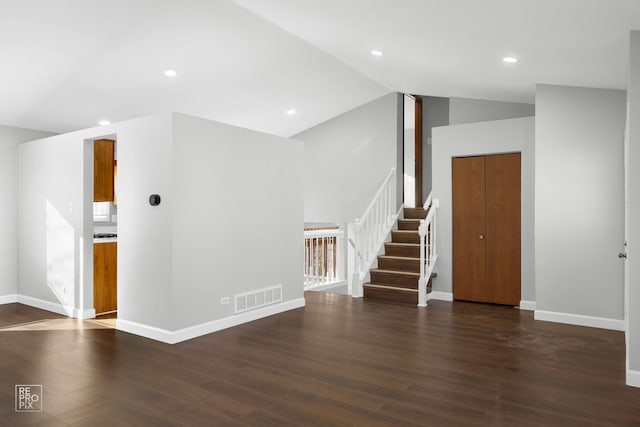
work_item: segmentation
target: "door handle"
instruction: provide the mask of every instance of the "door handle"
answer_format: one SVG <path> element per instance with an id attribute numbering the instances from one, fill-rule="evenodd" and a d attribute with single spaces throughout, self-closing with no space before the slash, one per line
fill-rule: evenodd
<path id="1" fill-rule="evenodd" d="M 618 258 L 622 258 L 626 259 L 627 258 L 627 254 L 623 252 L 619 252 L 618 254 Z"/>
<path id="2" fill-rule="evenodd" d="M 484 235 L 481 234 L 478 236 L 479 240 L 484 240 Z"/>

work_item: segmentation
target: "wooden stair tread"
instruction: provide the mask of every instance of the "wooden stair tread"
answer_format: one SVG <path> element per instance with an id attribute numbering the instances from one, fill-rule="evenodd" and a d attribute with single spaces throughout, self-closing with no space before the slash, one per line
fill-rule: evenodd
<path id="1" fill-rule="evenodd" d="M 404 272 L 414 272 L 416 273 L 420 271 L 420 257 L 410 257 L 398 255 L 382 255 L 378 257 L 378 268 L 385 270 L 394 270 Z"/>
<path id="2" fill-rule="evenodd" d="M 390 287 L 385 287 L 367 284 L 362 287 L 364 292 L 365 299 L 370 300 L 376 300 L 388 302 L 391 301 L 406 304 L 418 304 L 418 290 L 406 289 Z"/>
<path id="3" fill-rule="evenodd" d="M 426 218 L 428 211 L 423 208 L 409 208 L 405 207 L 404 210 L 404 219 L 422 219 Z"/>
<path id="4" fill-rule="evenodd" d="M 414 304 L 418 303 L 418 290 L 420 274 L 420 243 L 419 226 L 426 216 L 428 212 L 422 208 L 404 208 L 405 218 L 396 220 L 397 228 L 391 232 L 391 242 L 385 242 L 385 255 L 378 255 L 378 268 L 370 270 L 370 281 L 363 284 L 364 297 L 374 299 Z M 433 273 L 427 283 L 427 292 L 431 291 L 431 278 L 436 277 Z"/>
<path id="5" fill-rule="evenodd" d="M 379 269 L 371 269 L 370 272 L 373 273 L 377 273 L 388 274 L 407 277 L 408 276 L 412 278 L 414 278 L 419 279 L 420 275 L 420 273 L 405 271 L 393 270 L 381 269 L 377 268 Z M 438 274 L 436 272 L 432 272 L 430 276 L 430 279 L 437 278 Z"/>
<path id="6" fill-rule="evenodd" d="M 366 283 L 362 285 L 365 287 L 369 287 L 379 289 L 391 290 L 395 291 L 404 292 L 408 292 L 417 293 L 418 291 L 417 289 L 398 287 L 387 285 L 378 284 L 372 283 Z"/>
<path id="7" fill-rule="evenodd" d="M 422 220 L 417 218 L 408 218 L 406 219 L 398 219 L 397 224 L 397 229 L 403 231 L 401 230 L 412 231 L 416 231 L 418 230 Z"/>
<path id="8" fill-rule="evenodd" d="M 420 254 L 420 247 L 419 243 L 387 242 L 389 243 L 385 243 L 385 255 L 395 256 L 412 257 L 419 258 Z"/>
<path id="9" fill-rule="evenodd" d="M 392 237 L 392 242 L 397 243 L 410 243 L 419 244 L 420 240 L 420 236 L 417 230 L 398 230 L 396 231 L 392 231 L 391 235 Z"/>
<path id="10" fill-rule="evenodd" d="M 410 260 L 412 261 L 421 259 L 418 257 L 419 258 L 413 257 L 409 257 L 390 255 L 381 255 L 377 257 L 380 258 L 394 259 L 405 260 Z"/>
<path id="11" fill-rule="evenodd" d="M 392 274 L 413 276 L 419 278 L 420 274 L 420 273 L 411 272 L 394 270 L 378 269 L 373 269 L 371 270 L 372 272 L 383 273 Z"/>

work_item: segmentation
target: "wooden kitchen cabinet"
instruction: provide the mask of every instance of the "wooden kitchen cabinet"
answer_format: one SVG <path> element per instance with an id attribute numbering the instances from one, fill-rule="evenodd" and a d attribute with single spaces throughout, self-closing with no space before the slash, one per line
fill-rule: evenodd
<path id="1" fill-rule="evenodd" d="M 97 315 L 117 311 L 117 242 L 110 242 L 108 243 L 94 243 L 94 307 Z"/>
<path id="2" fill-rule="evenodd" d="M 94 140 L 94 202 L 114 202 L 114 175 L 115 141 L 107 139 Z"/>

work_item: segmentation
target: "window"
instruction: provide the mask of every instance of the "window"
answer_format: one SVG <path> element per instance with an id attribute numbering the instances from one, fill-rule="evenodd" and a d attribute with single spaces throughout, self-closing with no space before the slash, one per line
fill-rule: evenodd
<path id="1" fill-rule="evenodd" d="M 112 222 L 112 208 L 113 204 L 110 202 L 93 202 L 93 222 Z"/>

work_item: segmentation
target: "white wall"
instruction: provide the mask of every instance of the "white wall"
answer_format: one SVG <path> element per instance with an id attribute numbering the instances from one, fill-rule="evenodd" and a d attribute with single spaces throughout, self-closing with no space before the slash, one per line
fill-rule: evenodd
<path id="1" fill-rule="evenodd" d="M 403 180 L 403 201 L 406 206 L 415 206 L 415 111 L 416 103 L 414 98 L 405 94 L 403 97 L 403 145 L 402 149 L 403 153 L 402 157 L 403 159 L 402 168 Z"/>
<path id="2" fill-rule="evenodd" d="M 92 216 L 93 176 L 93 139 L 104 137 L 118 137 L 118 195 L 119 211 L 118 234 L 118 320 L 170 331 L 173 324 L 172 314 L 173 252 L 172 247 L 173 165 L 172 115 L 162 114 L 57 136 L 20 145 L 20 161 L 19 294 L 29 299 L 24 302 L 55 311 L 61 311 L 46 303 L 61 304 L 71 310 L 64 310 L 71 315 L 89 315 L 93 305 L 93 227 Z M 162 205 L 152 208 L 147 199 L 151 193 L 162 194 Z M 57 224 L 59 232 L 46 230 Z M 52 203 L 47 212 L 46 200 Z"/>
<path id="3" fill-rule="evenodd" d="M 629 147 L 628 165 L 629 169 L 629 194 L 630 202 L 629 206 L 628 253 L 628 294 L 627 369 L 627 383 L 640 388 L 640 51 L 640 31 L 632 31 L 631 37 L 629 85 L 627 97 L 629 109 L 628 135 Z"/>
<path id="4" fill-rule="evenodd" d="M 41 304 L 49 303 L 56 304 L 61 312 L 72 315 L 82 306 L 80 288 L 85 278 L 84 274 L 92 264 L 87 262 L 84 253 L 84 148 L 82 138 L 77 135 L 62 135 L 25 143 L 19 145 L 19 171 L 18 186 L 19 190 L 18 253 L 18 293 L 23 297 L 30 298 Z"/>
<path id="5" fill-rule="evenodd" d="M 422 146 L 423 172 L 423 191 L 422 200 L 425 201 L 432 190 L 432 129 L 436 127 L 449 125 L 450 103 L 449 98 L 426 96 L 421 96 L 422 100 L 422 109 L 423 131 Z"/>
<path id="6" fill-rule="evenodd" d="M 538 85 L 536 91 L 536 136 L 535 171 L 536 181 L 535 242 L 537 318 L 620 329 L 623 325 L 623 262 L 617 258 L 617 253 L 623 249 L 624 236 L 623 213 L 623 141 L 625 114 L 625 93 L 621 91 L 544 85 Z"/>
<path id="7" fill-rule="evenodd" d="M 172 181 L 171 114 L 163 114 L 75 132 L 26 143 L 19 146 L 19 299 L 26 304 L 79 317 L 91 316 L 93 309 L 93 228 L 92 213 L 93 179 L 93 139 L 117 136 L 119 169 L 118 282 L 119 317 L 155 328 L 169 327 L 171 323 L 171 265 L 172 253 L 170 243 L 171 224 L 170 215 Z M 147 199 L 153 191 L 167 196 L 160 209 L 150 210 Z"/>
<path id="8" fill-rule="evenodd" d="M 423 104 L 423 200 L 427 197 L 432 188 L 432 128 L 436 127 L 461 124 L 525 117 L 535 116 L 535 106 L 531 104 L 517 103 L 465 98 L 449 98 L 422 96 Z"/>
<path id="9" fill-rule="evenodd" d="M 303 299 L 302 254 L 304 221 L 303 182 L 303 143 L 198 118 L 176 114 L 173 120 L 174 203 L 173 208 L 173 278 L 174 330 L 233 316 L 233 295 L 280 284 L 283 285 L 283 302 L 289 302 Z M 221 305 L 221 297 L 230 297 L 231 304 Z"/>
<path id="10" fill-rule="evenodd" d="M 118 328 L 167 342 L 176 342 L 260 317 L 304 305 L 302 267 L 303 221 L 303 145 L 299 142 L 182 115 L 162 114 L 25 143 L 19 146 L 19 301 L 45 309 L 82 317 L 91 314 L 93 299 L 93 241 L 92 237 L 93 139 L 101 137 L 118 137 Z M 237 316 L 233 315 L 233 294 L 283 284 L 283 303 Z M 148 204 L 149 194 L 159 193 L 163 202 L 154 208 Z M 221 305 L 221 296 L 229 296 L 231 304 Z"/>
<path id="11" fill-rule="evenodd" d="M 453 157 L 494 154 L 513 152 L 521 152 L 522 197 L 521 216 L 521 275 L 521 298 L 525 301 L 536 301 L 534 260 L 534 117 L 529 117 L 440 127 L 433 128 L 433 197 L 439 199 L 440 205 L 437 215 L 437 241 L 439 258 L 436 265 L 437 277 L 433 283 L 433 291 L 452 293 L 452 198 L 451 165 Z"/>
<path id="12" fill-rule="evenodd" d="M 3 236 L 0 240 L 0 303 L 11 302 L 17 292 L 17 268 L 18 258 L 17 254 L 18 230 L 18 144 L 27 141 L 51 135 L 50 133 L 10 127 L 0 126 L 0 236 Z M 5 302 L 2 298 L 7 297 Z"/>
<path id="13" fill-rule="evenodd" d="M 175 206 L 173 152 L 172 114 L 161 114 L 111 125 L 117 134 L 118 151 L 118 324 L 126 322 L 170 331 L 173 326 L 172 306 L 173 296 L 173 276 L 172 217 Z M 160 194 L 161 204 L 155 207 L 150 206 L 148 199 L 151 194 Z"/>
<path id="14" fill-rule="evenodd" d="M 403 187 L 404 195 L 403 200 L 406 206 L 415 206 L 415 143 L 413 143 L 415 136 L 415 129 L 411 128 L 412 129 L 404 129 L 403 162 L 403 170 L 404 168 L 403 177 Z"/>
<path id="15" fill-rule="evenodd" d="M 459 98 L 451 97 L 449 103 L 449 124 L 460 124 L 514 118 L 535 116 L 535 105 L 531 104 L 507 102 L 465 98 Z"/>
<path id="16" fill-rule="evenodd" d="M 401 111 L 402 95 L 395 93 L 391 93 L 296 135 L 291 138 L 304 142 L 304 217 L 306 222 L 327 222 L 342 223 L 352 221 L 362 215 L 386 176 L 392 168 L 402 164 L 402 115 Z M 402 179 L 401 168 L 397 175 L 400 184 Z"/>

